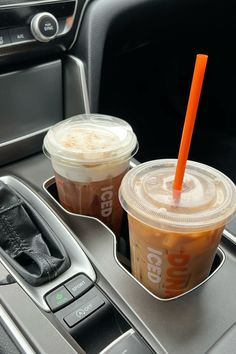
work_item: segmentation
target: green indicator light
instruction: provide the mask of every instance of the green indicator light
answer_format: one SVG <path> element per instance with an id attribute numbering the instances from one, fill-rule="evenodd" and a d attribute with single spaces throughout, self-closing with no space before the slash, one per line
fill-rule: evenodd
<path id="1" fill-rule="evenodd" d="M 63 299 L 63 294 L 61 293 L 57 293 L 56 296 L 56 300 L 59 301 Z"/>

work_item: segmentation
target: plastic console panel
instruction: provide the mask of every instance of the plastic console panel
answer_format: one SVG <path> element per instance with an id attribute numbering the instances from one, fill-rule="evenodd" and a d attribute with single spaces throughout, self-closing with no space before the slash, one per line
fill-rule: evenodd
<path id="1" fill-rule="evenodd" d="M 132 353 L 134 349 L 143 354 L 151 354 L 150 349 L 141 338 L 134 330 L 128 335 L 131 325 L 116 309 L 96 283 L 96 274 L 89 260 L 80 246 L 80 241 L 44 202 L 26 183 L 15 177 L 7 175 L 0 178 L 5 183 L 19 195 L 27 206 L 36 210 L 45 223 L 48 224 L 55 233 L 54 237 L 59 239 L 67 251 L 71 264 L 69 268 L 48 283 L 37 286 L 33 286 L 23 279 L 19 273 L 10 265 L 7 258 L 1 256 L 1 262 L 9 273 L 13 276 L 17 283 L 40 309 L 48 313 L 54 312 L 54 321 L 58 320 L 57 325 L 61 324 L 64 328 L 78 343 L 87 353 L 96 354 L 109 345 L 109 352 L 113 346 L 112 341 L 117 348 L 117 343 L 123 346 L 127 353 Z"/>
<path id="2" fill-rule="evenodd" d="M 97 275 L 97 286 L 124 316 L 129 324 L 142 336 L 155 352 L 162 353 L 186 354 L 191 353 L 201 354 L 211 350 L 211 353 L 217 352 L 217 348 L 224 346 L 225 352 L 230 353 L 234 350 L 232 337 L 235 327 L 235 315 L 236 306 L 235 301 L 236 285 L 233 280 L 236 268 L 235 245 L 223 236 L 220 247 L 225 257 L 223 264 L 213 275 L 209 280 L 194 290 L 176 299 L 165 301 L 158 300 L 143 288 L 117 261 L 115 254 L 116 246 L 114 236 L 103 224 L 96 219 L 68 213 L 63 210 L 43 188 L 43 183 L 54 175 L 49 162 L 43 155 L 39 154 L 11 165 L 1 171 L 2 176 L 11 174 L 20 178 L 28 184 L 46 203 L 49 207 L 50 212 L 56 214 L 65 224 L 65 228 L 69 227 L 77 237 L 77 241 L 89 258 Z"/>

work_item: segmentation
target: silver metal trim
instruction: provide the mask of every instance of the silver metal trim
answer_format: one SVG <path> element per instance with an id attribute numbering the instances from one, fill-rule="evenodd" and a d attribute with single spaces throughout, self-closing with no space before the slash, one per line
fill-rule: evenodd
<path id="1" fill-rule="evenodd" d="M 136 333 L 135 332 L 133 329 L 131 329 L 127 331 L 120 336 L 112 342 L 100 352 L 98 353 L 101 354 L 109 354 L 110 349 L 111 349 L 118 343 L 126 337 L 130 336 L 131 334 L 131 336 Z"/>
<path id="2" fill-rule="evenodd" d="M 235 245 L 236 245 L 236 236 L 232 234 L 232 233 L 225 229 L 223 233 L 223 236 L 229 240 Z"/>
<path id="3" fill-rule="evenodd" d="M 130 164 L 131 169 L 132 168 L 136 166 L 136 165 L 131 159 Z"/>
<path id="4" fill-rule="evenodd" d="M 20 348 L 25 354 L 34 354 L 36 353 L 29 344 L 28 342 L 22 334 L 18 327 L 16 325 L 6 311 L 0 303 L 0 317 L 10 334 L 14 339 L 17 344 Z"/>
<path id="5" fill-rule="evenodd" d="M 219 266 L 216 268 L 214 272 L 210 274 L 207 278 L 197 285 L 189 290 L 177 296 L 172 297 L 167 299 L 161 298 L 155 295 L 149 290 L 140 282 L 125 268 L 123 266 L 119 261 L 116 254 L 116 249 L 114 255 L 116 261 L 123 270 L 130 276 L 144 289 L 153 297 L 160 301 L 164 302 L 168 302 L 183 297 L 187 294 L 191 293 L 192 292 L 196 289 L 200 287 L 210 279 L 211 279 L 218 270 L 222 267 L 224 263 L 226 258 L 225 254 L 221 248 L 219 246 L 217 249 L 217 253 L 220 258 L 221 258 L 221 262 Z"/>
<path id="6" fill-rule="evenodd" d="M 84 104 L 86 114 L 90 113 L 90 107 L 88 95 L 87 85 L 85 71 L 83 62 L 79 59 L 78 58 L 71 55 L 68 56 L 68 58 L 75 64 L 75 68 L 77 65 L 78 69 L 78 75 L 80 76 L 81 80 L 82 92 Z"/>
<path id="7" fill-rule="evenodd" d="M 48 1 L 32 1 L 20 3 L 8 4 L 4 4 L 0 5 L 0 9 L 15 7 L 21 6 L 25 6 L 40 5 L 49 4 L 59 2 L 57 3 L 65 2 L 69 2 L 73 0 L 63 0 L 65 1 L 59 0 L 50 0 Z M 75 0 L 76 2 L 77 4 L 77 0 Z"/>
<path id="8" fill-rule="evenodd" d="M 9 47 L 14 45 L 18 45 L 31 42 L 35 42 L 37 40 L 33 39 L 31 40 L 26 40 L 12 43 L 8 43 L 6 44 L 0 45 L 0 49 L 2 48 Z"/>
<path id="9" fill-rule="evenodd" d="M 48 42 L 52 40 L 57 36 L 59 28 L 58 22 L 55 16 L 48 12 L 42 12 L 37 14 L 32 18 L 30 26 L 31 32 L 35 38 L 37 40 L 41 42 Z M 46 16 L 48 17 L 55 22 L 56 29 L 55 33 L 51 36 L 46 36 L 41 32 L 39 27 L 40 23 L 40 20 Z"/>
<path id="10" fill-rule="evenodd" d="M 90 262 L 80 245 L 80 241 L 72 233 L 69 228 L 59 217 L 50 206 L 27 186 L 22 182 L 16 178 L 11 176 L 2 176 L 0 180 L 9 185 L 19 193 L 33 206 L 35 201 L 37 201 L 37 211 L 46 221 L 50 216 L 50 225 L 56 234 L 58 238 L 65 247 L 71 262 L 69 269 L 55 279 L 47 283 L 37 287 L 33 287 L 24 280 L 4 258 L 0 258 L 0 261 L 9 272 L 11 273 L 18 283 L 23 289 L 40 308 L 48 312 L 51 311 L 44 298 L 46 294 L 52 291 L 52 290 L 80 273 L 85 273 L 94 283 L 96 280 L 96 274 Z"/>
<path id="11" fill-rule="evenodd" d="M 101 221 L 94 217 L 80 214 L 78 214 L 71 212 L 66 209 L 60 204 L 58 200 L 56 200 L 48 190 L 49 187 L 55 183 L 55 178 L 56 177 L 52 176 L 43 183 L 43 188 L 44 190 L 47 194 L 63 211 L 69 215 L 78 216 L 79 216 L 82 218 L 96 219 L 97 220 L 102 224 L 110 231 L 110 229 Z M 115 238 L 115 235 L 114 236 Z"/>
<path id="12" fill-rule="evenodd" d="M 17 143 L 24 140 L 29 139 L 35 136 L 45 133 L 49 130 L 51 126 L 50 126 L 48 127 L 47 127 L 25 135 L 2 143 L 0 143 L 0 148 L 3 147 L 13 144 Z"/>
<path id="13" fill-rule="evenodd" d="M 74 45 L 77 39 L 78 34 L 81 22 L 87 6 L 89 4 L 90 0 L 86 0 L 81 11 L 78 23 L 77 28 L 75 32 L 74 38 L 71 44 L 68 49 L 70 50 Z"/>
<path id="14" fill-rule="evenodd" d="M 63 61 L 64 71 L 64 102 L 65 118 L 68 118 L 74 115 L 85 113 L 90 113 L 90 108 L 88 96 L 86 78 L 85 74 L 84 65 L 82 61 L 76 57 L 70 55 L 65 56 Z"/>

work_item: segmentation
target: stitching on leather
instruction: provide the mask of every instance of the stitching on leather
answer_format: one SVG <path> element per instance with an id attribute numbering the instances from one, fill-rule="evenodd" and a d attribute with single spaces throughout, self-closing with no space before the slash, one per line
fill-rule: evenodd
<path id="1" fill-rule="evenodd" d="M 22 251 L 26 249 L 25 245 L 22 242 L 22 240 L 20 236 L 13 227 L 10 222 L 6 215 L 2 214 L 1 213 L 0 217 L 5 223 L 4 225 L 2 222 L 3 230 L 8 238 L 9 243 L 10 241 L 11 248 L 11 252 L 12 256 L 16 256 L 19 252 L 19 250 L 23 250 Z"/>
<path id="2" fill-rule="evenodd" d="M 45 272 L 50 280 L 50 268 L 48 266 L 48 262 L 45 261 L 44 256 L 43 258 L 41 254 L 40 256 L 40 254 L 33 251 L 29 252 L 37 259 L 38 259 L 39 263 L 40 261 L 42 266 L 43 264 L 43 268 L 42 269 L 44 274 Z M 40 266 L 39 267 L 40 269 Z"/>
<path id="3" fill-rule="evenodd" d="M 5 235 L 6 237 L 7 235 L 6 242 L 8 242 L 10 245 L 11 246 L 13 242 L 13 238 L 9 238 L 8 235 L 9 237 L 9 231 L 5 222 L 6 221 L 1 219 L 3 219 L 2 215 L 0 215 L 0 227 L 2 231 Z"/>
<path id="4" fill-rule="evenodd" d="M 39 253 L 38 253 L 34 251 L 29 252 L 36 258 L 43 263 L 45 267 L 44 268 L 43 270 L 46 272 L 49 279 L 50 281 L 51 277 L 51 272 L 53 272 L 53 268 L 51 266 L 50 262 L 48 260 L 46 255 Z"/>
<path id="5" fill-rule="evenodd" d="M 49 257 L 53 257 L 45 254 L 43 256 L 45 260 L 49 265 L 52 272 L 54 276 L 57 274 L 57 266 L 55 264 L 53 259 Z"/>
<path id="6" fill-rule="evenodd" d="M 53 258 L 48 258 L 53 256 L 44 255 L 47 257 L 48 261 L 49 263 L 50 261 L 50 265 L 53 271 L 55 276 L 57 275 L 57 266 L 54 261 Z"/>

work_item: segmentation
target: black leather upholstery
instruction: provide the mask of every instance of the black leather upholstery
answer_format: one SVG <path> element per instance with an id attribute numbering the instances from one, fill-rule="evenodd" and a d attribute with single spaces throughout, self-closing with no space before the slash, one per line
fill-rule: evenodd
<path id="1" fill-rule="evenodd" d="M 69 264 L 69 259 L 63 246 L 59 242 L 53 232 L 46 223 L 35 210 L 31 209 L 29 205 L 4 183 L 0 181 L 0 252 L 27 282 L 36 286 L 49 281 L 54 278 L 68 268 Z"/>

